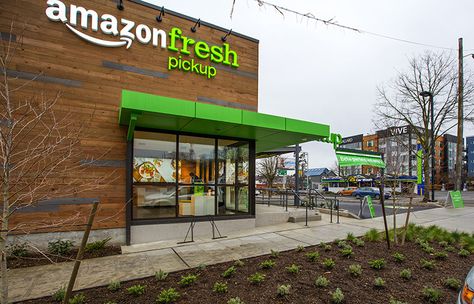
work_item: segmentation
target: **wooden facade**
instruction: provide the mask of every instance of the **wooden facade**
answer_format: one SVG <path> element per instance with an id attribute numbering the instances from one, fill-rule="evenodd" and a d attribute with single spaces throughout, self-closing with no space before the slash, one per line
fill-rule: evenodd
<path id="1" fill-rule="evenodd" d="M 258 109 L 258 41 L 233 32 L 227 39 L 230 48 L 238 54 L 239 68 L 234 68 L 198 58 L 192 51 L 190 56 L 183 55 L 183 59 L 192 59 L 205 65 L 217 67 L 217 75 L 210 79 L 204 76 L 178 70 L 168 70 L 168 57 L 180 55 L 166 49 L 142 44 L 135 40 L 129 49 L 124 47 L 108 48 L 96 45 L 81 39 L 62 23 L 49 20 L 46 15 L 47 0 L 13 0 L 0 2 L 0 30 L 2 39 L 23 40 L 23 46 L 14 59 L 8 70 L 13 82 L 19 84 L 35 77 L 35 80 L 22 90 L 19 95 L 31 95 L 41 93 L 47 95 L 61 94 L 58 109 L 72 114 L 79 123 L 88 116 L 93 116 L 81 141 L 82 161 L 91 157 L 99 159 L 89 165 L 89 175 L 109 177 L 111 173 L 115 176 L 99 190 L 81 193 L 78 197 L 60 199 L 16 214 L 11 224 L 24 223 L 42 218 L 51 220 L 64 218 L 80 210 L 88 212 L 90 205 L 84 203 L 89 199 L 98 198 L 101 204 L 94 228 L 124 228 L 125 224 L 127 129 L 118 125 L 118 113 L 123 89 L 200 102 L 210 103 L 254 111 Z M 125 18 L 152 28 L 162 29 L 168 34 L 173 27 L 179 27 L 185 36 L 217 46 L 222 45 L 221 37 L 228 31 L 203 22 L 194 34 L 191 29 L 197 20 L 167 10 L 160 23 L 156 19 L 161 9 L 139 1 L 124 1 L 124 10 L 118 10 L 116 1 L 92 0 L 64 0 L 64 4 L 68 7 L 72 4 L 96 11 L 99 15 L 110 14 L 118 19 Z M 76 29 L 100 39 L 118 40 L 118 37 L 82 29 L 79 24 Z M 40 231 L 62 231 L 62 227 L 50 228 L 45 227 Z M 12 36 L 9 30 L 13 22 Z M 108 150 L 105 158 L 101 155 Z"/>

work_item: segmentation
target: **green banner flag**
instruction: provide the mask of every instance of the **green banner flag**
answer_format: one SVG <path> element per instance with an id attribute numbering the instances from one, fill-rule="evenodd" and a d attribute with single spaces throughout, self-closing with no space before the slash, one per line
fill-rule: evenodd
<path id="1" fill-rule="evenodd" d="M 372 197 L 368 195 L 369 196 L 365 196 L 366 202 L 367 200 L 367 205 L 368 205 L 371 217 L 372 218 L 376 217 L 375 216 L 375 211 L 372 201 Z"/>
<path id="2" fill-rule="evenodd" d="M 461 192 L 459 191 L 449 191 L 449 194 L 454 208 L 464 208 L 464 204 Z"/>
<path id="3" fill-rule="evenodd" d="M 362 151 L 358 152 L 352 151 L 348 151 L 336 150 L 336 155 L 338 162 L 339 166 L 343 167 L 364 165 L 377 167 L 381 168 L 385 168 L 385 164 L 382 159 L 381 155 L 373 154 Z"/>

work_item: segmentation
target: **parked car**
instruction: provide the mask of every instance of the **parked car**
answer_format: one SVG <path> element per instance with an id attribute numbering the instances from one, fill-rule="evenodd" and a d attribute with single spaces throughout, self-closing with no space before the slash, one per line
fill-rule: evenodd
<path id="1" fill-rule="evenodd" d="M 464 286 L 463 287 L 460 292 L 458 297 L 457 304 L 473 304 L 474 302 L 474 267 L 472 267 L 465 280 Z"/>
<path id="2" fill-rule="evenodd" d="M 380 197 L 380 191 L 378 188 L 374 187 L 362 187 L 352 192 L 351 196 L 358 198 L 361 198 L 365 196 L 371 196 L 372 198 L 379 199 Z M 385 199 L 387 199 L 391 196 L 390 193 L 386 192 L 385 193 Z"/>
<path id="3" fill-rule="evenodd" d="M 343 189 L 338 192 L 337 194 L 344 196 L 348 196 L 352 195 L 352 194 L 356 189 L 357 191 L 357 187 L 347 187 Z"/>

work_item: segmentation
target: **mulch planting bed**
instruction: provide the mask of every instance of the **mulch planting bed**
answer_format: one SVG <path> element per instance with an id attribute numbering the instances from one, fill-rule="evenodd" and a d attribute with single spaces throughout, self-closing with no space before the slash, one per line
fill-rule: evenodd
<path id="1" fill-rule="evenodd" d="M 403 247 L 399 246 L 387 251 L 385 242 L 366 242 L 364 247 L 358 247 L 352 244 L 354 255 L 348 258 L 342 256 L 336 244 L 332 242 L 332 249 L 325 251 L 318 246 L 307 247 L 302 251 L 293 250 L 280 253 L 278 257 L 262 256 L 242 260 L 246 264 L 237 267 L 234 275 L 229 278 L 223 278 L 222 273 L 235 263 L 231 262 L 208 266 L 203 269 L 194 269 L 172 273 L 163 281 L 157 281 L 154 277 L 126 282 L 122 282 L 120 289 L 114 292 L 110 291 L 106 287 L 96 288 L 81 291 L 86 297 L 85 303 L 103 304 L 108 303 L 156 303 L 156 297 L 163 289 L 174 288 L 181 295 L 176 303 L 226 303 L 230 298 L 238 297 L 246 304 L 261 303 L 331 303 L 330 293 L 340 287 L 345 297 L 344 303 L 367 304 L 389 303 L 391 298 L 408 303 L 429 303 L 423 299 L 421 292 L 424 286 L 434 287 L 442 291 L 442 297 L 437 303 L 456 303 L 457 292 L 444 286 L 445 278 L 452 277 L 464 281 L 466 274 L 474 264 L 474 253 L 465 258 L 458 256 L 458 250 L 451 252 L 446 260 L 437 260 L 433 255 L 423 252 L 419 245 L 413 242 L 406 243 Z M 193 274 L 198 275 L 197 281 L 186 288 L 177 284 L 182 275 Z M 137 284 L 146 285 L 145 293 L 137 297 L 127 294 L 127 288 Z M 385 258 L 385 267 L 380 270 L 373 270 L 367 261 L 380 258 Z M 265 275 L 265 280 L 257 285 L 249 283 L 248 277 L 258 271 Z M 352 263 L 362 265 L 362 274 L 358 277 L 351 276 L 347 269 Z M 277 287 L 283 284 L 291 284 L 290 294 L 284 297 L 277 296 Z M 420 259 L 434 260 L 437 265 L 432 271 L 420 267 Z M 215 293 L 213 287 L 215 282 L 225 282 L 228 286 L 227 293 Z M 319 276 L 324 276 L 330 280 L 329 286 L 324 288 L 316 287 L 315 280 Z M 325 258 L 333 258 L 336 264 L 332 270 L 328 270 L 321 264 Z M 274 260 L 276 264 L 272 269 L 260 269 L 260 263 L 268 259 Z M 413 276 L 411 280 L 405 280 L 400 277 L 400 270 L 410 268 Z M 391 255 L 396 252 L 404 253 L 406 260 L 398 264 Z M 375 277 L 382 277 L 386 287 L 378 289 L 373 286 Z M 28 301 L 22 303 L 55 303 L 50 297 Z M 320 252 L 320 257 L 314 262 L 310 262 L 306 254 L 314 251 Z M 292 264 L 300 265 L 300 271 L 296 274 L 289 273 L 286 268 Z M 431 243 L 437 252 L 443 248 L 435 243 Z"/>
<path id="2" fill-rule="evenodd" d="M 38 253 L 33 253 L 29 252 L 27 256 L 23 257 L 8 257 L 8 268 L 11 269 L 44 265 L 55 263 L 66 262 L 75 260 L 77 253 L 78 249 L 73 249 L 69 254 L 62 256 L 45 253 L 45 255 Z M 108 256 L 121 254 L 121 250 L 120 246 L 107 246 L 104 248 L 99 249 L 89 252 L 85 252 L 83 258 L 87 259 Z"/>

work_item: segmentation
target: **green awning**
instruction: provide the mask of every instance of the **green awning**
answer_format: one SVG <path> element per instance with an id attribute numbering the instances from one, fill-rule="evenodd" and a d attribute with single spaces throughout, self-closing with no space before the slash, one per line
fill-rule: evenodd
<path id="1" fill-rule="evenodd" d="M 385 168 L 385 164 L 382 158 L 381 154 L 373 152 L 365 151 L 352 150 L 342 149 L 336 149 L 336 156 L 338 161 L 338 165 L 342 167 L 355 166 L 364 165 L 377 167 L 381 168 Z"/>
<path id="2" fill-rule="evenodd" d="M 119 119 L 120 125 L 129 125 L 128 139 L 133 138 L 133 132 L 135 127 L 185 132 L 191 133 L 242 138 L 256 141 L 256 152 L 261 152 L 267 150 L 310 141 L 319 141 L 330 142 L 335 134 L 330 135 L 330 127 L 327 125 L 266 114 L 226 107 L 178 99 L 132 91 L 123 90 Z"/>

